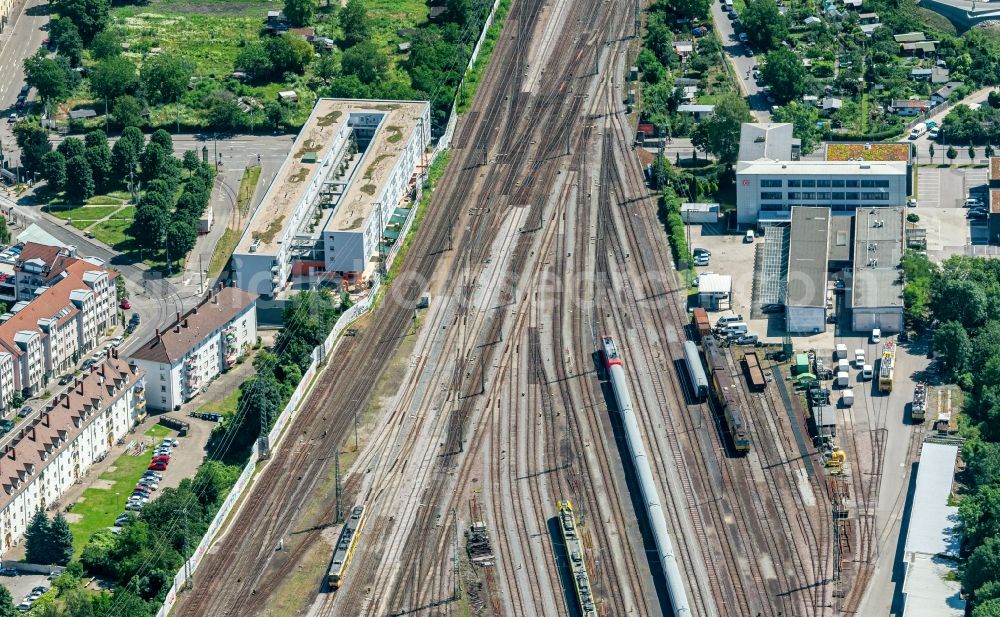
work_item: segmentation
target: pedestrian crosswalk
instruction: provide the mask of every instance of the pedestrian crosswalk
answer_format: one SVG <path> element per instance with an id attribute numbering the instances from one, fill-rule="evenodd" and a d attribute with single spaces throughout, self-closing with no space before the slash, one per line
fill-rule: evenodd
<path id="1" fill-rule="evenodd" d="M 918 202 L 921 207 L 931 207 L 936 208 L 941 206 L 941 186 L 940 169 L 931 167 L 918 167 Z"/>

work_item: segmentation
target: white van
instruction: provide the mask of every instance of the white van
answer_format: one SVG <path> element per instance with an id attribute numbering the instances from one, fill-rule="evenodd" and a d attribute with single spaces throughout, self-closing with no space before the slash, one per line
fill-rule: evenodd
<path id="1" fill-rule="evenodd" d="M 864 364 L 861 373 L 861 380 L 868 380 L 872 379 L 873 375 L 873 366 L 869 364 Z"/>
<path id="2" fill-rule="evenodd" d="M 740 336 L 746 335 L 748 331 L 748 324 L 745 322 L 732 322 L 725 326 L 724 332 L 727 337 Z"/>
<path id="3" fill-rule="evenodd" d="M 753 229 L 748 229 L 744 237 L 744 243 L 753 243 L 755 240 L 755 233 Z"/>
<path id="4" fill-rule="evenodd" d="M 731 315 L 727 315 L 721 316 L 717 322 L 717 327 L 722 328 L 732 323 L 737 322 L 742 322 L 743 320 L 742 316 L 738 314 Z"/>
<path id="5" fill-rule="evenodd" d="M 875 344 L 880 342 L 881 336 L 881 330 L 878 328 L 873 328 L 870 339 L 871 343 Z"/>

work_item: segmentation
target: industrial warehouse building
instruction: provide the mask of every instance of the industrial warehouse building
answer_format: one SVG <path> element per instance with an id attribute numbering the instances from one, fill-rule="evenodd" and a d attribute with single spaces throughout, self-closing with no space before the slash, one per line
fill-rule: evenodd
<path id="1" fill-rule="evenodd" d="M 843 298 L 839 309 L 851 311 L 851 328 L 862 333 L 878 327 L 888 334 L 901 331 L 904 322 L 901 271 L 899 267 L 904 248 L 904 208 L 869 208 L 857 211 L 854 216 L 834 214 L 828 207 L 792 207 L 790 224 L 775 224 L 765 227 L 765 241 L 762 255 L 758 305 L 783 304 L 786 308 L 786 330 L 793 334 L 814 334 L 824 331 L 837 297 Z"/>
<path id="2" fill-rule="evenodd" d="M 829 232 L 831 213 L 829 208 L 819 207 L 797 207 L 792 209 L 789 243 L 786 294 L 786 328 L 788 332 L 812 334 L 824 331 L 827 319 L 827 283 Z"/>
<path id="3" fill-rule="evenodd" d="M 410 218 L 413 203 L 426 167 L 425 156 L 430 140 L 430 107 L 428 102 L 337 99 L 320 98 L 244 233 L 232 257 L 232 270 L 237 287 L 270 300 L 295 287 L 294 280 L 318 276 L 332 282 L 364 283 L 391 251 Z"/>
<path id="4" fill-rule="evenodd" d="M 904 305 L 903 298 L 904 276 L 899 268 L 905 247 L 904 208 L 872 208 L 856 211 L 854 228 L 854 251 L 851 283 L 848 295 L 852 319 L 852 328 L 856 331 L 868 331 L 878 327 L 885 333 L 899 333 L 904 327 Z"/>
<path id="5" fill-rule="evenodd" d="M 908 526 L 906 532 L 902 563 L 903 577 L 903 604 L 902 617 L 962 617 L 965 613 L 965 602 L 961 595 L 961 583 L 956 575 L 959 546 L 959 537 L 955 530 L 958 524 L 958 507 L 948 505 L 958 452 L 958 446 L 924 442 L 918 466 Z"/>
<path id="6" fill-rule="evenodd" d="M 884 150 L 895 154 L 896 148 L 877 148 L 873 146 L 893 146 L 897 144 L 863 144 L 860 156 L 843 161 L 829 155 L 826 161 L 799 161 L 789 123 L 745 123 L 741 129 L 741 139 L 736 174 L 737 224 L 745 226 L 789 222 L 793 206 L 826 206 L 837 212 L 851 212 L 859 208 L 877 206 L 901 206 L 905 204 L 910 186 L 908 160 L 878 160 Z"/>

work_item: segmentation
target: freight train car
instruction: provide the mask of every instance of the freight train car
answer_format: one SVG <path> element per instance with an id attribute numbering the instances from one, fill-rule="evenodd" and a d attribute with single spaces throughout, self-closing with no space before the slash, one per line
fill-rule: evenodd
<path id="1" fill-rule="evenodd" d="M 755 352 L 750 352 L 744 356 L 744 362 L 746 370 L 748 385 L 752 391 L 763 391 L 766 387 L 766 382 L 760 365 L 759 358 Z"/>
<path id="2" fill-rule="evenodd" d="M 632 404 L 629 389 L 622 364 L 622 358 L 612 337 L 603 336 L 601 340 L 603 356 L 622 422 L 640 493 L 643 501 L 659 559 L 665 578 L 674 617 L 691 617 L 692 614 L 667 526 L 663 509 L 646 452 L 644 443 Z"/>
<path id="3" fill-rule="evenodd" d="M 365 505 L 360 505 L 353 508 L 347 521 L 344 525 L 339 536 L 327 578 L 328 584 L 331 589 L 339 588 L 346 574 L 357 545 L 365 520 Z"/>
<path id="4" fill-rule="evenodd" d="M 713 394 L 720 416 L 724 422 L 732 440 L 732 444 L 735 452 L 740 453 L 749 452 L 751 446 L 749 433 L 744 423 L 742 407 L 737 390 L 738 386 L 729 372 L 729 366 L 723 352 L 718 346 L 714 339 L 706 337 L 703 342 L 707 364 L 712 378 Z"/>
<path id="5" fill-rule="evenodd" d="M 692 319 L 695 329 L 701 339 L 702 338 L 712 335 L 712 329 L 710 320 L 705 309 L 701 307 L 697 307 L 692 310 Z"/>
<path id="6" fill-rule="evenodd" d="M 688 374 L 695 398 L 700 402 L 706 401 L 709 391 L 709 384 L 700 357 L 697 346 L 693 341 L 686 341 L 684 344 L 684 358 Z"/>
<path id="7" fill-rule="evenodd" d="M 598 617 L 583 553 L 583 544 L 578 534 L 575 517 L 570 500 L 559 501 L 559 515 L 560 529 L 570 566 L 576 596 L 582 617 Z"/>

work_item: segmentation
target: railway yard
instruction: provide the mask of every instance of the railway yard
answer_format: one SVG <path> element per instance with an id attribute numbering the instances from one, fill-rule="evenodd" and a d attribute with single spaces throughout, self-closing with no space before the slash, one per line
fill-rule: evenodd
<path id="1" fill-rule="evenodd" d="M 887 396 L 859 383 L 855 406 L 837 410 L 836 446 L 847 458 L 842 474 L 830 471 L 811 435 L 805 400 L 786 379 L 789 367 L 757 352 L 764 388 L 749 388 L 741 350 L 703 341 L 690 325 L 687 285 L 675 274 L 658 210 L 631 145 L 634 132 L 624 108 L 625 78 L 635 52 L 635 10 L 611 1 L 515 1 L 472 107 L 458 122 L 451 159 L 427 216 L 386 296 L 353 337 L 345 337 L 273 456 L 178 600 L 175 615 L 711 615 L 740 616 L 865 614 L 866 593 L 890 565 L 910 461 L 917 454 L 921 430 L 903 422 L 902 411 L 919 359 L 900 349 L 897 388 Z M 405 338 L 413 340 L 395 393 L 376 402 L 380 412 L 350 468 L 337 468 L 338 455 L 385 371 Z M 688 378 L 684 341 L 693 341 L 705 359 L 711 393 L 704 402 Z M 360 504 L 365 517 L 347 539 L 334 585 L 327 579 L 340 531 L 338 509 L 345 518 Z M 490 558 L 467 559 L 466 531 L 480 521 L 489 538 Z M 614 387 L 601 341 L 611 336 L 622 360 Z M 629 427 L 619 403 L 623 384 L 628 389 L 636 428 Z M 733 437 L 738 423 L 750 446 L 744 451 Z M 647 453 L 639 462 L 632 439 L 637 432 Z M 414 312 L 423 293 L 432 298 L 428 309 Z M 577 602 L 579 594 L 592 598 L 593 610 Z M 571 514 L 573 543 L 562 527 Z M 882 348 L 869 343 L 869 358 Z"/>

